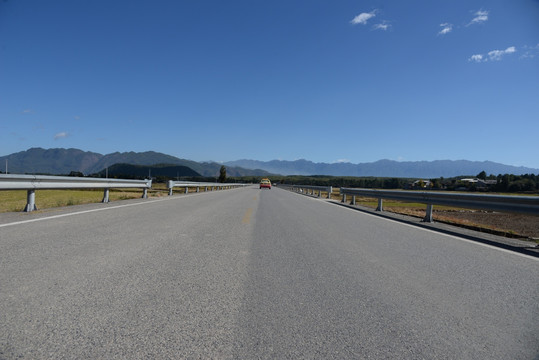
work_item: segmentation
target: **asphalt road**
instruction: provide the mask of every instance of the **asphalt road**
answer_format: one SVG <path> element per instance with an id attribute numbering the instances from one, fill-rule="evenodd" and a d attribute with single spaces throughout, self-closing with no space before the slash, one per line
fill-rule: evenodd
<path id="1" fill-rule="evenodd" d="M 31 214 L 0 214 L 0 359 L 204 359 L 208 358 L 241 359 L 539 359 L 539 263 L 538 259 L 369 215 L 280 189 L 262 190 L 251 188 L 170 197 L 165 199 L 117 202 Z"/>

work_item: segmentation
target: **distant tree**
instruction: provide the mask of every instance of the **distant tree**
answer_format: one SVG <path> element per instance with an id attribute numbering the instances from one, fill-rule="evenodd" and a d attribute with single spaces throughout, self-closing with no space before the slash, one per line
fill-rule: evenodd
<path id="1" fill-rule="evenodd" d="M 225 183 L 226 181 L 227 176 L 226 169 L 226 168 L 223 164 L 220 169 L 219 182 L 221 183 Z"/>
<path id="2" fill-rule="evenodd" d="M 68 176 L 73 177 L 84 177 L 84 174 L 82 172 L 78 171 L 71 171 L 68 175 Z"/>
<path id="3" fill-rule="evenodd" d="M 477 176 L 478 179 L 486 180 L 487 176 L 486 172 L 485 171 L 481 171 Z"/>

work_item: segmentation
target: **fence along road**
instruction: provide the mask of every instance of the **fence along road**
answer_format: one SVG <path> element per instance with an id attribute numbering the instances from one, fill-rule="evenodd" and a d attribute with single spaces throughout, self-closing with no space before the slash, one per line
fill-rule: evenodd
<path id="1" fill-rule="evenodd" d="M 55 189 L 59 190 L 72 189 L 104 189 L 104 196 L 102 202 L 109 203 L 109 188 L 139 188 L 143 189 L 142 198 L 147 198 L 147 190 L 151 188 L 152 180 L 138 180 L 80 177 L 56 176 L 34 175 L 0 174 L 0 190 L 27 190 L 27 203 L 23 211 L 28 212 L 38 210 L 35 201 L 35 191 L 38 189 Z"/>
<path id="2" fill-rule="evenodd" d="M 193 194 L 145 202 L 129 201 L 123 206 L 0 228 L 0 358 L 263 358 L 391 358 L 406 359 L 429 358 L 533 359 L 539 355 L 538 331 L 539 261 L 535 258 L 504 251 L 387 220 L 274 188 L 271 192 L 250 187 L 228 191 Z M 29 220 L 41 215 L 32 213 L 19 216 Z"/>

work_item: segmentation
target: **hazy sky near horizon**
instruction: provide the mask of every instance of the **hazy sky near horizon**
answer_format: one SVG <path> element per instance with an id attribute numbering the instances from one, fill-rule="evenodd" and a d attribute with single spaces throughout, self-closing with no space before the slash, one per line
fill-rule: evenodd
<path id="1" fill-rule="evenodd" d="M 282 160 L 308 159 L 317 162 L 370 162 L 382 159 L 409 161 L 448 159 L 487 160 L 539 169 L 539 0 L 391 0 L 323 0 L 153 0 L 0 0 L 0 156 L 33 148 L 74 148 L 102 153 L 151 150 L 197 161 L 225 161 L 241 159 Z"/>

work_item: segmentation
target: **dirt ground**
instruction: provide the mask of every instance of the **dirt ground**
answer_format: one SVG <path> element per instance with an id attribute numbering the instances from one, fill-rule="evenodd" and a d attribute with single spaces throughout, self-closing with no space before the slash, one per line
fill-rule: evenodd
<path id="1" fill-rule="evenodd" d="M 508 233 L 507 235 L 513 234 L 517 236 L 525 237 L 539 240 L 539 216 L 516 214 L 477 211 L 462 211 L 460 212 L 441 212 L 433 214 L 435 221 L 437 215 L 442 220 L 458 220 L 465 224 L 470 223 L 471 225 L 478 224 L 493 229 Z"/>
<path id="2" fill-rule="evenodd" d="M 481 211 L 470 210 L 448 211 L 434 209 L 433 214 L 434 221 L 450 223 L 482 231 L 486 231 L 510 237 L 522 238 L 526 238 L 539 241 L 539 216 L 518 214 L 505 213 Z M 425 216 L 424 210 L 395 208 L 394 210 L 389 208 L 385 210 L 421 217 Z"/>

